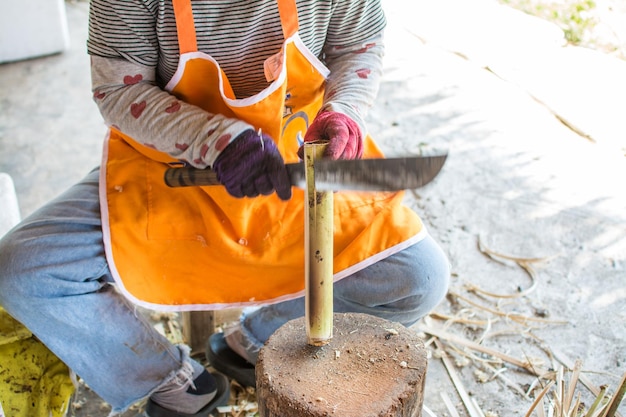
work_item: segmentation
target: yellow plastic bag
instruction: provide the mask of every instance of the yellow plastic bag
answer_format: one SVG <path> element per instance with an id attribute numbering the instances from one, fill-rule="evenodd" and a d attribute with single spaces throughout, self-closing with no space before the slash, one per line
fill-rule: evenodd
<path id="1" fill-rule="evenodd" d="M 70 377 L 70 373 L 68 367 L 50 351 L 23 326 L 9 315 L 0 306 L 0 417 L 62 417 L 67 415 L 72 395 L 75 389 Z"/>

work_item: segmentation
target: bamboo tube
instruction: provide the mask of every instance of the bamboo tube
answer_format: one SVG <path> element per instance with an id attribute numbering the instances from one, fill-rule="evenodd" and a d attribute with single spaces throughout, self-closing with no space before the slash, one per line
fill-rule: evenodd
<path id="1" fill-rule="evenodd" d="M 327 142 L 313 142 L 304 144 L 304 156 L 306 187 L 305 212 L 305 319 L 308 344 L 315 346 L 322 346 L 329 343 L 333 335 L 333 192 L 318 192 L 315 187 L 315 171 L 314 160 L 321 158 Z"/>

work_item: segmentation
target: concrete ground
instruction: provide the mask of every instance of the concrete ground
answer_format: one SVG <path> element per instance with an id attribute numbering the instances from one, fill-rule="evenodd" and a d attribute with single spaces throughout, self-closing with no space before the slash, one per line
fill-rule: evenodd
<path id="1" fill-rule="evenodd" d="M 437 308 L 436 313 L 415 330 L 445 329 L 466 340 L 472 340 L 491 350 L 531 362 L 537 367 L 556 369 L 562 361 L 581 359 L 585 378 L 593 385 L 607 384 L 612 391 L 626 371 L 626 196 L 623 183 L 626 176 L 626 62 L 590 50 L 563 45 L 562 33 L 554 26 L 486 0 L 384 0 L 389 20 L 386 72 L 378 100 L 369 117 L 371 131 L 389 156 L 446 150 L 450 157 L 440 176 L 429 186 L 407 194 L 407 203 L 421 214 L 428 228 L 449 255 L 453 271 L 450 297 Z M 12 175 L 22 213 L 24 217 L 68 187 L 99 163 L 104 127 L 90 93 L 89 60 L 85 53 L 87 3 L 66 3 L 72 47 L 60 55 L 0 65 L 0 171 Z M 481 415 L 466 410 L 458 393 L 460 384 L 486 416 L 524 416 L 533 400 L 522 393 L 536 380 L 509 363 L 443 340 L 454 360 L 460 383 L 453 384 L 434 346 L 426 387 L 425 405 L 436 416 L 452 415 L 445 401 L 449 399 L 461 415 Z M 498 257 L 499 263 L 484 255 L 487 250 L 517 258 L 516 262 Z M 107 415 L 97 408 L 74 410 L 72 415 Z M 588 390 L 580 385 L 583 400 L 590 406 Z M 532 265 L 532 276 L 518 265 Z"/>

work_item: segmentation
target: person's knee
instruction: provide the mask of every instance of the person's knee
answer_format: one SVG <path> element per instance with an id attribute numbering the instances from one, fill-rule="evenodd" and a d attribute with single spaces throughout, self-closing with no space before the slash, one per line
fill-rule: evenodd
<path id="1" fill-rule="evenodd" d="M 407 291 L 407 297 L 404 299 L 399 307 L 404 310 L 402 323 L 408 326 L 416 322 L 433 311 L 444 298 L 448 291 L 450 271 L 447 265 L 440 267 L 437 271 L 432 271 L 425 277 L 420 277 L 416 281 L 417 285 L 414 291 Z"/>
<path id="2" fill-rule="evenodd" d="M 441 249 L 431 238 L 427 237 L 422 241 L 351 276 L 339 281 L 336 286 L 336 307 L 343 312 L 363 312 L 401 323 L 407 326 L 414 323 L 434 309 L 446 295 L 449 283 L 450 269 L 447 257 Z"/>
<path id="3" fill-rule="evenodd" d="M 10 234 L 0 240 L 0 306 L 7 306 L 12 302 L 17 302 L 23 292 L 20 284 L 23 280 L 18 279 L 16 269 L 20 262 L 21 255 L 18 245 L 14 244 Z"/>
<path id="4" fill-rule="evenodd" d="M 409 311 L 412 312 L 412 316 L 405 324 L 411 324 L 417 321 L 429 313 L 442 301 L 446 294 L 449 286 L 450 272 L 450 265 L 447 257 L 441 248 L 429 237 L 420 245 L 416 245 L 418 253 L 413 255 L 413 278 L 409 281 L 411 284 L 407 290 L 407 298 L 406 303 Z"/>

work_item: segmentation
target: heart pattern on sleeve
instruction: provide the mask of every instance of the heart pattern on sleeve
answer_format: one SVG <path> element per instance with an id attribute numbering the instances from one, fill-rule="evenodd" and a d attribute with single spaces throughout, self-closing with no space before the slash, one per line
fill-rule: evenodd
<path id="1" fill-rule="evenodd" d="M 364 68 L 356 70 L 356 73 L 358 77 L 363 79 L 367 79 L 371 73 L 371 70 L 367 68 Z"/>
<path id="2" fill-rule="evenodd" d="M 170 114 L 179 111 L 181 108 L 181 103 L 178 101 L 173 101 L 165 110 L 165 112 Z"/>
<path id="3" fill-rule="evenodd" d="M 123 81 L 124 84 L 127 85 L 133 85 L 138 83 L 143 80 L 143 76 L 141 74 L 137 74 L 133 76 L 129 75 L 124 76 Z"/>
<path id="4" fill-rule="evenodd" d="M 130 109 L 131 115 L 136 119 L 137 119 L 141 116 L 145 109 L 147 104 L 145 100 L 138 103 L 132 103 Z"/>

